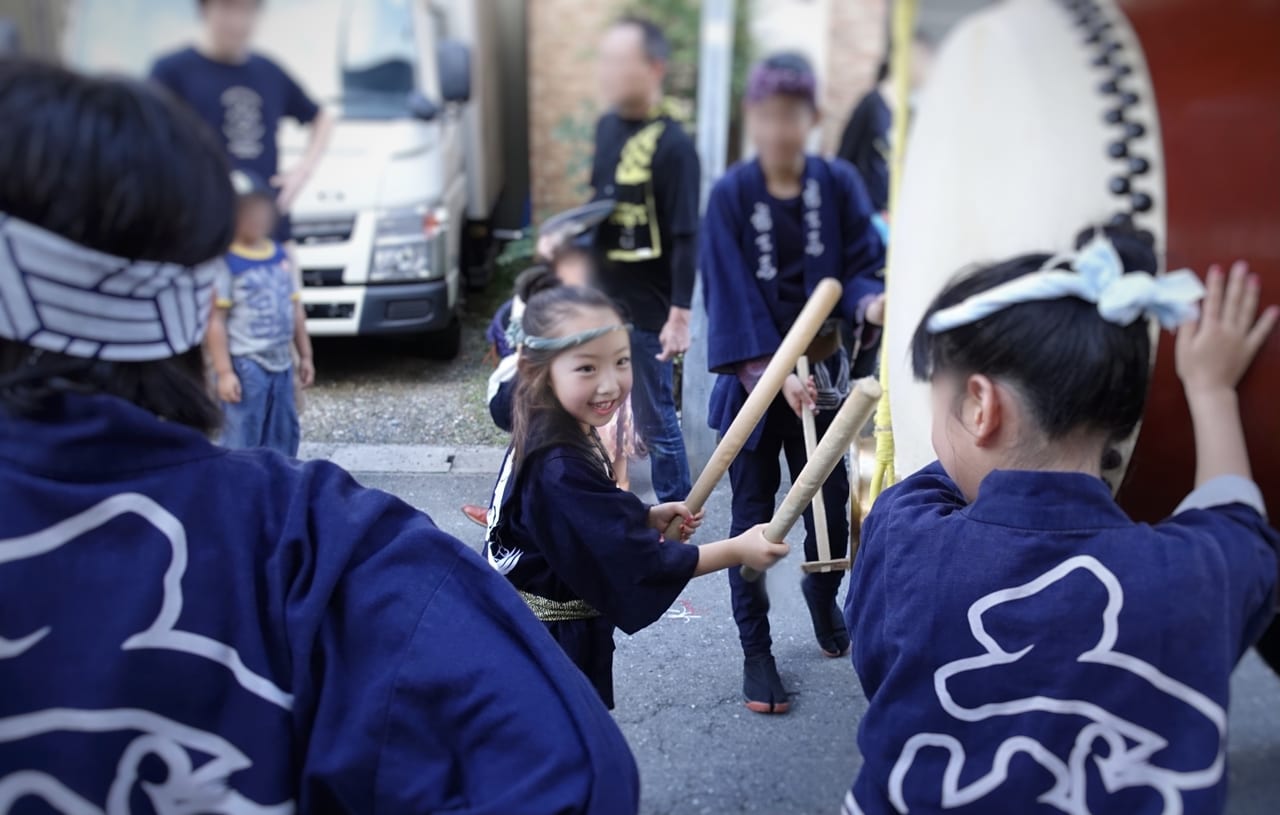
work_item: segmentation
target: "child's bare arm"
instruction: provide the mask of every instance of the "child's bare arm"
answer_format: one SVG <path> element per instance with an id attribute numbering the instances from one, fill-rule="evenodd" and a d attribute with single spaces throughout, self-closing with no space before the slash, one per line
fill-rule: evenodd
<path id="1" fill-rule="evenodd" d="M 299 378 L 302 388 L 308 388 L 314 384 L 315 376 L 314 356 L 310 338 L 307 332 L 305 310 L 300 301 L 296 301 L 294 306 L 295 310 L 294 321 L 294 344 L 299 357 Z"/>
<path id="2" fill-rule="evenodd" d="M 1259 317 L 1260 284 L 1256 276 L 1250 275 L 1246 263 L 1236 262 L 1227 277 L 1217 266 L 1210 268 L 1200 320 L 1186 325 L 1179 331 L 1176 348 L 1177 370 L 1183 383 L 1193 422 L 1197 462 L 1196 483 L 1198 487 L 1220 476 L 1233 475 L 1252 478 L 1236 390 L 1237 386 L 1280 317 L 1280 308 L 1270 307 Z"/>
<path id="3" fill-rule="evenodd" d="M 764 536 L 764 525 L 759 525 L 737 537 L 699 546 L 699 559 L 695 572 L 695 577 L 726 569 L 743 565 L 749 566 L 759 572 L 764 572 L 789 553 L 788 544 L 770 542 Z"/>
<path id="4" fill-rule="evenodd" d="M 205 340 L 205 347 L 214 368 L 216 389 L 220 399 L 225 402 L 238 403 L 241 398 L 241 386 L 233 367 L 230 353 L 227 326 L 228 308 L 215 306 L 210 321 Z"/>

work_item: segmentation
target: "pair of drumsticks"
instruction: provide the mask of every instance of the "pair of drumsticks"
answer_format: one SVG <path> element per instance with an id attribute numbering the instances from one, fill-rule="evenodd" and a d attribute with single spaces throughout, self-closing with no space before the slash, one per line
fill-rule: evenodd
<path id="1" fill-rule="evenodd" d="M 850 568 L 850 559 L 832 560 L 821 488 L 874 412 L 882 391 L 876 380 L 869 378 L 858 381 L 849 397 L 837 413 L 821 442 L 816 442 L 816 429 L 812 413 L 806 410 L 801 414 L 809 458 L 764 532 L 767 540 L 782 542 L 808 506 L 814 504 L 819 560 L 803 564 L 806 572 L 825 572 Z M 834 279 L 824 279 L 815 290 L 693 486 L 685 503 L 693 514 L 699 512 L 781 390 L 788 376 L 799 366 L 802 381 L 808 381 L 808 366 L 805 352 L 841 298 L 842 285 Z M 667 530 L 667 538 L 677 540 L 683 519 L 677 517 Z M 744 566 L 741 574 L 748 580 L 759 579 L 759 572 Z"/>

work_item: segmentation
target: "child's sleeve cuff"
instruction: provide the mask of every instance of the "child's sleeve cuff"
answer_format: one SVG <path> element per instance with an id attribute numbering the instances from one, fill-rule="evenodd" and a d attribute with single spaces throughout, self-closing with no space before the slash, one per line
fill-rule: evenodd
<path id="1" fill-rule="evenodd" d="M 1193 510 L 1202 510 L 1237 503 L 1251 507 L 1263 517 L 1267 517 L 1266 507 L 1260 488 L 1252 480 L 1236 475 L 1224 475 L 1211 480 L 1193 490 L 1175 510 L 1174 515 Z"/>

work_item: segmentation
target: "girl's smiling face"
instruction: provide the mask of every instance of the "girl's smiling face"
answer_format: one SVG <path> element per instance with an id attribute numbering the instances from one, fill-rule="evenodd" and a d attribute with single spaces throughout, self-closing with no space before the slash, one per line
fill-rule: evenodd
<path id="1" fill-rule="evenodd" d="M 561 353 L 552 361 L 550 373 L 551 388 L 562 408 L 584 427 L 601 427 L 607 424 L 630 392 L 633 380 L 629 333 L 619 329 Z M 562 337 L 618 324 L 618 315 L 609 309 L 585 309 L 564 322 Z"/>

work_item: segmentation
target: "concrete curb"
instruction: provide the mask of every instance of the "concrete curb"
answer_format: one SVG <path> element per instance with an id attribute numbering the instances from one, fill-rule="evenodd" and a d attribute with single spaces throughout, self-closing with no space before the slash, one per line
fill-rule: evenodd
<path id="1" fill-rule="evenodd" d="M 448 447 L 420 445 L 386 445 L 319 443 L 303 443 L 298 456 L 300 460 L 328 460 L 354 473 L 441 475 L 459 475 L 498 474 L 507 448 L 478 446 Z"/>

